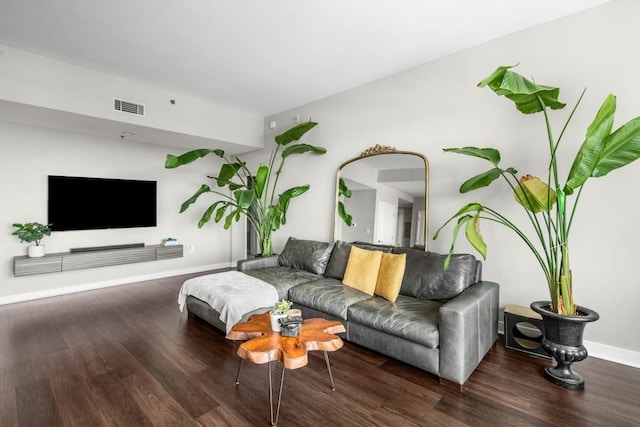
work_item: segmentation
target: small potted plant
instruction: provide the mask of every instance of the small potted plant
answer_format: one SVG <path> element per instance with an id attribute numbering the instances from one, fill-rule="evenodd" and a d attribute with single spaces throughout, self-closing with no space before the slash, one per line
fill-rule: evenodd
<path id="1" fill-rule="evenodd" d="M 276 332 L 280 332 L 280 326 L 279 319 L 287 317 L 288 313 L 291 308 L 293 304 L 290 300 L 282 299 L 276 303 L 270 313 L 272 331 Z"/>
<path id="2" fill-rule="evenodd" d="M 30 245 L 28 248 L 28 257 L 42 257 L 45 253 L 45 249 L 44 245 L 41 245 L 41 240 L 46 236 L 50 236 L 51 232 L 50 225 L 44 225 L 36 222 L 21 224 L 15 222 L 12 226 L 17 228 L 11 235 L 16 235 L 20 240 L 21 242 L 35 243 L 35 245 Z"/>

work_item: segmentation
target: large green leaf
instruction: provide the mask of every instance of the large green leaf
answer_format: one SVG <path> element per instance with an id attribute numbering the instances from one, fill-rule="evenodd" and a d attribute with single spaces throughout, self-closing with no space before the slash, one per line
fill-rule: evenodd
<path id="1" fill-rule="evenodd" d="M 167 155 L 165 163 L 165 168 L 170 169 L 185 165 L 194 162 L 194 161 L 207 155 L 213 153 L 220 157 L 224 157 L 224 151 L 216 149 L 196 149 L 183 154 L 179 156 L 171 155 L 172 154 Z"/>
<path id="2" fill-rule="evenodd" d="M 242 188 L 246 188 L 246 186 L 242 184 L 231 182 L 227 182 L 226 184 L 231 192 L 239 189 Z"/>
<path id="3" fill-rule="evenodd" d="M 282 193 L 278 196 L 278 207 L 282 214 L 281 220 L 282 224 L 286 224 L 286 215 L 291 199 L 299 196 L 305 193 L 310 189 L 310 185 L 306 184 L 306 185 L 294 187 L 287 190 Z"/>
<path id="4" fill-rule="evenodd" d="M 257 197 L 260 198 L 262 197 L 266 182 L 269 176 L 269 167 L 261 163 L 255 175 L 254 180 L 255 189 Z"/>
<path id="5" fill-rule="evenodd" d="M 230 203 L 225 201 L 218 201 L 213 205 L 214 207 L 217 205 L 222 205 L 216 210 L 214 220 L 217 224 L 221 220 L 228 207 L 230 206 Z"/>
<path id="6" fill-rule="evenodd" d="M 434 237 L 436 239 L 440 231 L 452 220 L 457 217 L 458 219 L 456 226 L 454 226 L 452 243 L 447 256 L 444 262 L 444 269 L 447 270 L 449 265 L 450 259 L 455 251 L 455 244 L 459 233 L 462 227 L 465 226 L 465 234 L 468 240 L 471 244 L 479 253 L 482 257 L 486 259 L 486 245 L 480 232 L 479 227 L 480 216 L 484 208 L 483 206 L 477 203 L 471 203 L 463 207 L 442 226 L 439 228 Z M 470 215 L 467 213 L 476 211 L 474 215 Z"/>
<path id="7" fill-rule="evenodd" d="M 345 196 L 343 197 L 349 198 L 353 195 L 351 191 L 346 184 L 343 178 L 339 178 L 339 191 L 338 195 L 341 196 Z"/>
<path id="8" fill-rule="evenodd" d="M 492 182 L 499 178 L 504 171 L 499 168 L 494 168 L 482 173 L 477 175 L 465 181 L 461 186 L 459 190 L 463 194 L 477 189 L 489 186 Z M 506 172 L 514 174 L 516 173 L 515 169 L 509 168 Z"/>
<path id="9" fill-rule="evenodd" d="M 198 223 L 198 228 L 202 228 L 205 224 L 211 220 L 211 217 L 213 213 L 218 205 L 222 204 L 225 210 L 229 202 L 223 201 L 218 201 L 213 204 L 209 206 L 202 216 Z M 217 213 L 216 216 L 215 222 L 219 222 L 219 218 L 217 218 Z"/>
<path id="10" fill-rule="evenodd" d="M 313 146 L 308 144 L 296 144 L 290 146 L 283 150 L 282 155 L 283 159 L 289 157 L 290 155 L 307 153 L 308 152 L 312 152 L 316 154 L 322 154 L 326 153 L 326 149 L 322 147 Z"/>
<path id="11" fill-rule="evenodd" d="M 309 184 L 305 184 L 305 185 L 295 187 L 288 189 L 279 195 L 279 200 L 285 199 L 288 200 L 292 198 L 298 197 L 306 192 L 310 189 L 310 185 Z"/>
<path id="12" fill-rule="evenodd" d="M 234 192 L 234 197 L 237 203 L 238 209 L 245 210 L 249 209 L 249 208 L 253 202 L 255 194 L 253 190 L 238 190 Z"/>
<path id="13" fill-rule="evenodd" d="M 281 145 L 286 145 L 293 141 L 297 141 L 306 133 L 318 124 L 310 121 L 295 126 L 289 129 L 283 133 L 275 137 L 276 144 Z"/>
<path id="14" fill-rule="evenodd" d="M 566 105 L 558 100 L 559 92 L 559 88 L 544 86 L 535 83 L 516 73 L 509 70 L 515 66 L 499 66 L 493 73 L 478 84 L 478 87 L 489 86 L 497 95 L 506 97 L 514 102 L 518 110 L 525 114 L 529 114 L 540 112 L 547 106 L 553 109 L 562 109 Z"/>
<path id="15" fill-rule="evenodd" d="M 442 151 L 466 155 L 487 160 L 491 162 L 493 165 L 497 166 L 500 161 L 500 153 L 498 150 L 491 148 L 464 147 L 462 148 L 446 148 Z"/>
<path id="16" fill-rule="evenodd" d="M 528 210 L 534 213 L 544 212 L 548 212 L 555 203 L 556 201 L 556 192 L 545 183 L 538 178 L 528 175 L 520 179 L 517 187 L 515 187 L 514 193 L 514 197 L 516 201 Z"/>
<path id="17" fill-rule="evenodd" d="M 345 207 L 343 202 L 339 200 L 337 210 L 339 216 L 347 226 L 351 227 L 353 219 L 352 215 L 348 214 Z"/>
<path id="18" fill-rule="evenodd" d="M 616 108 L 616 97 L 610 94 L 605 100 L 587 130 L 585 140 L 577 153 L 570 170 L 564 189 L 565 194 L 570 195 L 576 189 L 583 185 L 586 180 L 591 176 L 598 163 L 602 157 L 604 148 L 613 126 Z"/>
<path id="19" fill-rule="evenodd" d="M 203 184 L 191 197 L 181 204 L 180 213 L 181 213 L 187 210 L 190 205 L 194 203 L 199 197 L 199 196 L 203 194 L 211 191 L 209 186 L 205 184 Z"/>
<path id="20" fill-rule="evenodd" d="M 466 205 L 461 208 L 452 216 L 438 229 L 434 235 L 433 240 L 437 239 L 440 231 L 444 229 L 451 221 L 460 216 L 471 212 L 483 210 L 484 208 L 482 204 L 475 202 L 473 202 Z M 455 243 L 455 238 L 454 241 Z"/>
<path id="21" fill-rule="evenodd" d="M 618 129 L 607 139 L 606 144 L 599 161 L 592 173 L 592 177 L 603 177 L 611 171 L 624 166 L 640 158 L 640 117 L 636 117 Z"/>
<path id="22" fill-rule="evenodd" d="M 466 221 L 465 234 L 469 242 L 478 252 L 485 260 L 486 258 L 486 254 L 487 246 L 480 232 L 480 215 L 482 211 L 478 210 L 474 216 L 470 220 Z"/>
<path id="23" fill-rule="evenodd" d="M 234 210 L 226 216 L 225 221 L 223 227 L 225 230 L 230 228 L 235 217 L 236 219 L 237 215 L 237 210 Z"/>
<path id="24" fill-rule="evenodd" d="M 243 164 L 237 163 L 225 163 L 222 165 L 217 178 L 216 179 L 218 187 L 223 187 L 230 184 L 233 177 L 237 174 L 238 170 L 242 168 Z"/>
<path id="25" fill-rule="evenodd" d="M 279 229 L 281 224 L 286 223 L 286 218 L 284 222 L 283 219 L 285 215 L 282 211 L 280 207 L 275 205 L 271 205 L 267 207 L 265 214 L 267 224 L 271 231 L 275 231 Z"/>

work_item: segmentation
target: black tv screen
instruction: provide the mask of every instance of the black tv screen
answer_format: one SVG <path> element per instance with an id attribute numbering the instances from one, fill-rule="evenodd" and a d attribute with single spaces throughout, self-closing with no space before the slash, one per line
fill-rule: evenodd
<path id="1" fill-rule="evenodd" d="M 157 225 L 157 185 L 156 181 L 57 176 L 50 176 L 48 178 L 48 222 L 51 226 L 52 231 L 61 231 L 143 227 L 153 227 Z"/>

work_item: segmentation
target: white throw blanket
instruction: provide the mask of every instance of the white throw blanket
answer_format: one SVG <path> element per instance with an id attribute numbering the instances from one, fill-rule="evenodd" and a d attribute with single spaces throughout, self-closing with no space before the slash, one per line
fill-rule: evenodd
<path id="1" fill-rule="evenodd" d="M 278 300 L 278 295 L 275 287 L 261 280 L 237 271 L 230 271 L 202 276 L 190 279 L 184 282 L 179 292 L 178 303 L 181 311 L 183 311 L 188 294 L 207 303 L 214 309 L 220 313 L 220 320 L 225 323 L 227 333 L 246 313 L 260 308 L 273 306 Z"/>

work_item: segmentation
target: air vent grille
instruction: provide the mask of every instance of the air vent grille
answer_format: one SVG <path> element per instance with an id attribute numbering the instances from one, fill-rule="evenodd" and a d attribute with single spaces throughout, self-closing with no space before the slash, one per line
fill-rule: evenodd
<path id="1" fill-rule="evenodd" d="M 114 99 L 114 110 L 142 116 L 144 116 L 144 105 L 131 102 L 119 99 Z"/>

